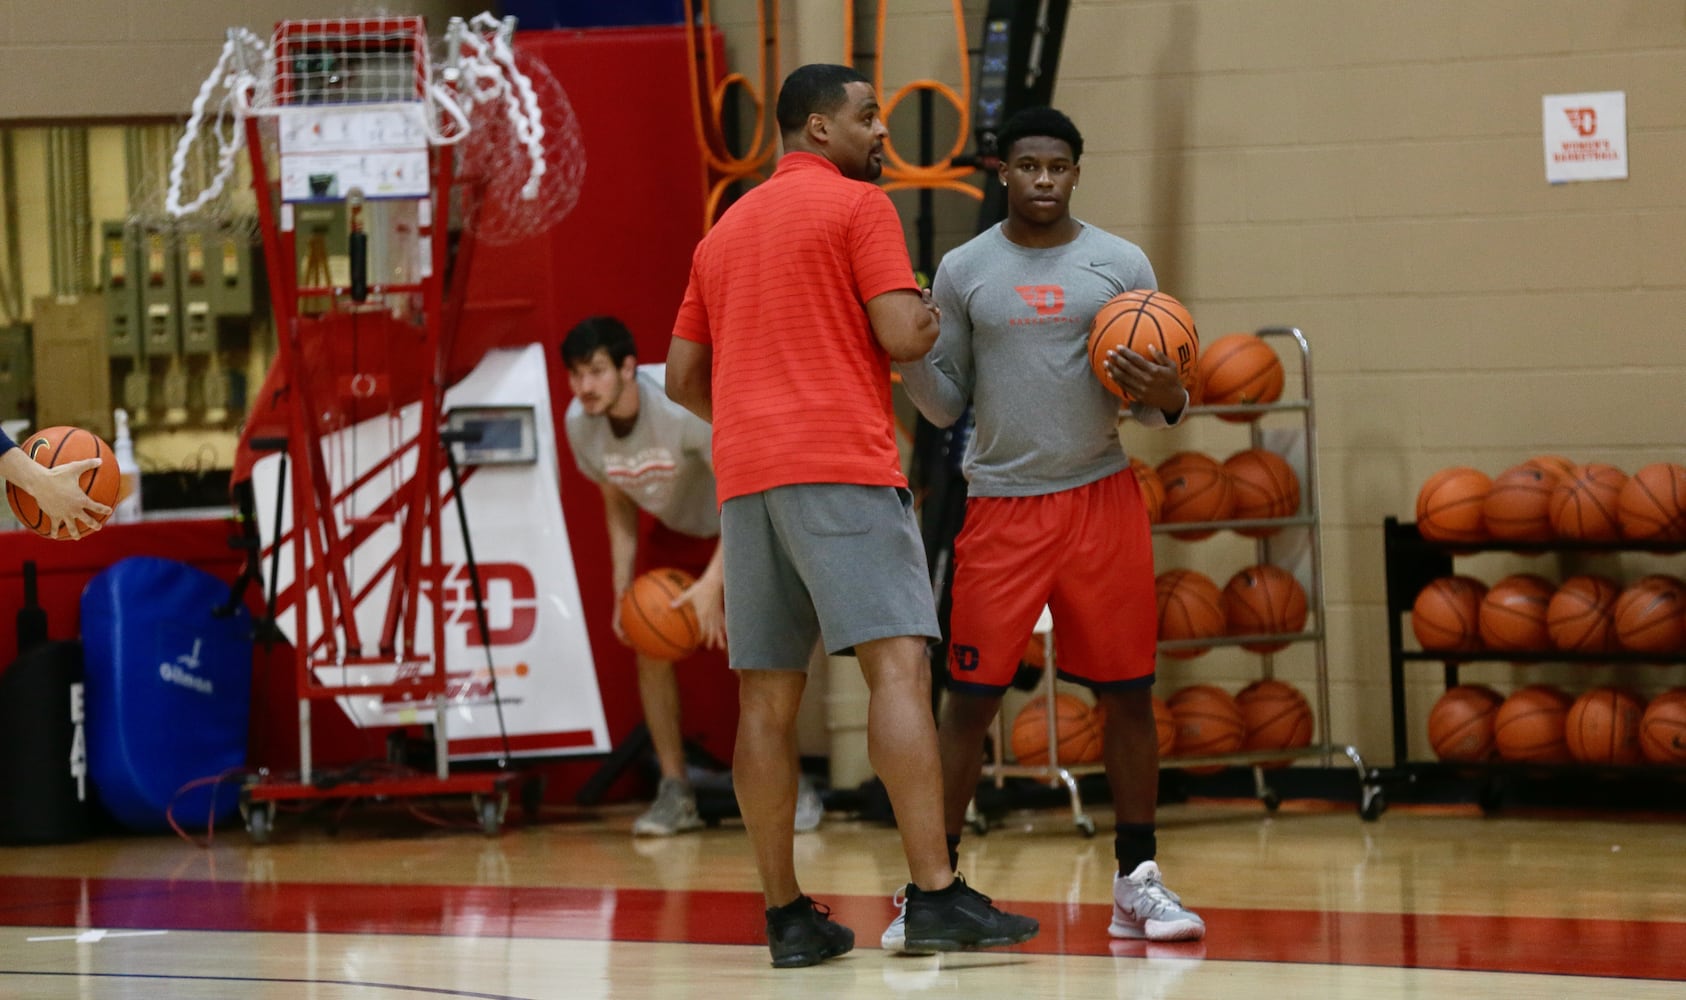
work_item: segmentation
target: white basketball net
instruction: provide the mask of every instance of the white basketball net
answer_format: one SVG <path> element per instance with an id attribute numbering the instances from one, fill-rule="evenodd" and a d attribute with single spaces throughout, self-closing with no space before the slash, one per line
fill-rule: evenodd
<path id="1" fill-rule="evenodd" d="M 455 145 L 477 131 L 488 133 L 469 156 L 483 184 L 501 178 L 521 181 L 505 194 L 538 204 L 506 215 L 524 220 L 525 236 L 557 221 L 575 204 L 583 174 L 583 150 L 573 113 L 561 88 L 546 71 L 538 89 L 526 70 L 544 69 L 535 61 L 519 60 L 510 43 L 515 21 L 481 13 L 469 21 L 452 18 L 445 33 L 443 58 L 435 66 L 418 34 L 419 19 L 376 17 L 282 24 L 267 43 L 245 28 L 231 29 L 215 68 L 200 88 L 172 160 L 164 208 L 171 217 L 187 216 L 216 201 L 233 174 L 245 141 L 244 119 L 253 116 L 277 117 L 309 106 L 416 103 L 431 145 Z M 214 143 L 216 168 L 208 184 L 189 198 L 184 190 L 192 151 L 199 142 Z M 559 134 L 547 135 L 547 127 L 560 127 Z"/>

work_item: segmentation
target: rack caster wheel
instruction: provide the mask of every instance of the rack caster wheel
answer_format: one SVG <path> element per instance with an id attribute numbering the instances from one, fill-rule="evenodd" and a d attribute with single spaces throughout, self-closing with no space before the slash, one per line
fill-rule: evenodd
<path id="1" fill-rule="evenodd" d="M 1075 823 L 1076 828 L 1086 838 L 1091 838 L 1095 836 L 1096 832 L 1096 826 L 1093 819 L 1085 813 L 1076 818 Z"/>
<path id="2" fill-rule="evenodd" d="M 502 796 L 491 797 L 475 796 L 476 812 L 482 832 L 489 837 L 499 836 L 503 822 L 504 805 L 506 801 Z"/>
<path id="3" fill-rule="evenodd" d="M 975 835 L 982 836 L 988 833 L 990 826 L 989 818 L 977 806 L 976 802 L 974 801 L 968 804 L 965 819 L 965 824 Z"/>
<path id="4" fill-rule="evenodd" d="M 1378 819 L 1386 809 L 1387 805 L 1385 796 L 1380 788 L 1376 786 L 1364 786 L 1362 793 L 1362 797 L 1359 809 L 1359 814 L 1363 820 L 1372 822 Z"/>
<path id="5" fill-rule="evenodd" d="M 1274 814 L 1279 810 L 1282 802 L 1280 794 L 1274 790 L 1269 790 L 1260 796 L 1260 800 L 1267 812 Z"/>
<path id="6" fill-rule="evenodd" d="M 272 835 L 274 810 L 273 804 L 258 804 L 248 807 L 245 824 L 248 835 L 254 844 L 263 845 L 269 843 Z"/>

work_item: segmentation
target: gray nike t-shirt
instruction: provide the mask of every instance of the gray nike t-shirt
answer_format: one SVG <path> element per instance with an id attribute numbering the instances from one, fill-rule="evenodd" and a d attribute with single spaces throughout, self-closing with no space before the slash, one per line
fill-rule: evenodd
<path id="1" fill-rule="evenodd" d="M 905 389 L 926 418 L 942 427 L 954 423 L 969 401 L 974 405 L 974 429 L 962 462 L 971 495 L 1004 497 L 1040 495 L 1080 487 L 1122 470 L 1129 463 L 1116 431 L 1119 401 L 1098 381 L 1087 359 L 1087 335 L 1095 314 L 1108 299 L 1131 289 L 1157 289 L 1154 273 L 1145 253 L 1135 244 L 1087 224 L 1071 242 L 1052 248 L 1028 248 L 1011 242 L 997 225 L 943 256 L 932 288 L 941 312 L 941 333 L 934 347 L 922 361 L 898 365 Z M 1131 414 L 1148 426 L 1166 426 L 1163 412 L 1132 403 Z"/>

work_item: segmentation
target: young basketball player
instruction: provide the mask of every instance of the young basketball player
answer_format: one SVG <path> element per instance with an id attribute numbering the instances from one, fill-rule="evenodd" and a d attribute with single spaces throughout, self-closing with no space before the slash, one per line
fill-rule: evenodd
<path id="1" fill-rule="evenodd" d="M 637 366 L 633 334 L 613 317 L 591 317 L 574 326 L 560 348 L 574 396 L 565 414 L 566 433 L 579 470 L 602 488 L 609 537 L 615 597 L 613 626 L 618 639 L 627 643 L 620 619 L 620 597 L 639 573 L 669 565 L 697 574 L 697 582 L 677 599 L 695 609 L 705 643 L 715 649 L 724 645 L 723 582 L 709 425 L 666 398 L 662 365 Z M 702 827 L 694 795 L 686 774 L 678 686 L 673 664 L 637 654 L 640 700 L 661 773 L 656 800 L 633 824 L 634 835 L 666 836 Z M 810 831 L 819 824 L 824 809 L 812 784 L 804 783 L 798 805 L 798 828 Z M 648 532 L 640 533 L 640 509 L 651 515 Z"/>
<path id="2" fill-rule="evenodd" d="M 754 851 L 765 898 L 768 942 L 775 967 L 809 966 L 852 950 L 855 936 L 800 890 L 790 837 L 796 788 L 796 718 L 811 649 L 818 639 L 830 653 L 853 647 L 869 685 L 868 750 L 894 809 L 913 881 L 906 891 L 907 941 L 938 952 L 1014 944 L 1036 935 L 1037 921 L 1003 912 L 953 874 L 942 844 L 942 783 L 930 703 L 926 641 L 939 635 L 924 554 L 890 419 L 890 359 L 917 360 L 938 333 L 937 314 L 916 285 L 899 218 L 886 193 L 870 183 L 882 172 L 885 129 L 871 82 L 847 66 L 806 65 L 786 77 L 776 103 L 784 154 L 772 176 L 735 203 L 699 244 L 669 350 L 669 395 L 714 425 L 713 445 L 722 506 L 730 661 L 739 678 L 741 707 L 733 781 Z"/>
<path id="3" fill-rule="evenodd" d="M 926 359 L 899 367 L 910 395 L 931 422 L 946 427 L 971 403 L 976 424 L 964 460 L 970 493 L 962 530 L 956 541 L 948 685 L 940 728 L 951 864 L 955 863 L 965 812 L 980 777 L 983 741 L 1045 604 L 1052 610 L 1061 675 L 1090 687 L 1105 710 L 1104 761 L 1117 817 L 1112 935 L 1163 941 L 1201 938 L 1205 924 L 1164 887 L 1154 856 L 1158 761 L 1150 692 L 1155 670 L 1156 610 L 1149 521 L 1117 432 L 1118 401 L 1093 375 L 1086 356 L 1087 332 L 1100 305 L 1125 290 L 1157 288 L 1150 262 L 1137 246 L 1073 218 L 1068 201 L 1079 180 L 1082 137 L 1067 116 L 1045 106 L 1017 112 L 1002 126 L 998 182 L 1007 187 L 1007 219 L 944 256 L 933 285 L 942 316 L 942 334 Z M 1105 359 L 1110 376 L 1132 397 L 1131 414 L 1145 426 L 1165 426 L 1179 421 L 1188 397 L 1169 358 L 1115 350 Z M 882 940 L 885 948 L 904 948 L 903 930 L 893 924 Z"/>
<path id="4" fill-rule="evenodd" d="M 93 500 L 83 491 L 79 481 L 81 475 L 99 467 L 101 459 L 89 458 L 50 468 L 41 465 L 23 452 L 4 430 L 0 428 L 0 478 L 33 497 L 52 527 L 52 536 L 64 529 L 75 540 L 102 527 L 101 518 L 111 514 L 111 508 Z"/>

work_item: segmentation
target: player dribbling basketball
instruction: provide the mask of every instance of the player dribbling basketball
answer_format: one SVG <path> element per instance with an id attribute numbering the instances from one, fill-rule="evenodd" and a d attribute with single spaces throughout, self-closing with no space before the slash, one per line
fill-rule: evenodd
<path id="1" fill-rule="evenodd" d="M 969 494 L 963 530 L 957 540 L 948 686 L 939 730 L 951 864 L 956 862 L 965 811 L 980 777 L 984 733 L 995 716 L 1043 605 L 1052 609 L 1064 673 L 1094 690 L 1107 718 L 1103 754 L 1116 812 L 1113 936 L 1183 941 L 1203 937 L 1204 923 L 1163 886 L 1155 859 L 1158 756 L 1151 700 L 1156 644 L 1154 581 L 1148 517 L 1115 428 L 1118 400 L 1092 375 L 1084 347 L 1095 313 L 1107 300 L 1130 289 L 1157 287 L 1151 265 L 1139 247 L 1071 217 L 1068 200 L 1078 181 L 1082 136 L 1066 116 L 1050 108 L 1030 108 L 1013 115 L 1001 129 L 999 182 L 1007 187 L 1008 219 L 945 256 L 935 278 L 935 298 L 941 310 L 941 336 L 925 360 L 899 366 L 907 390 L 928 420 L 945 427 L 973 404 L 977 424 L 964 460 Z M 1177 423 L 1189 399 L 1169 358 L 1113 350 L 1106 370 L 1132 400 L 1131 415 L 1149 427 Z M 885 949 L 903 950 L 900 918 L 883 935 Z"/>
<path id="2" fill-rule="evenodd" d="M 568 334 L 560 348 L 574 396 L 565 415 L 565 430 L 579 471 L 602 488 L 615 592 L 613 628 L 619 641 L 628 642 L 621 619 L 622 598 L 638 574 L 659 566 L 676 566 L 699 575 L 697 581 L 677 599 L 695 609 L 703 643 L 717 649 L 724 645 L 723 570 L 709 425 L 667 399 L 662 365 L 638 366 L 634 336 L 617 318 L 600 316 L 581 321 Z M 632 825 L 635 835 L 666 836 L 703 827 L 686 769 L 678 684 L 672 662 L 639 653 L 637 659 L 640 701 L 661 774 L 655 801 Z M 820 824 L 824 807 L 811 783 L 804 781 L 799 799 L 799 829 L 811 830 Z M 640 531 L 640 509 L 650 514 L 647 530 Z"/>

